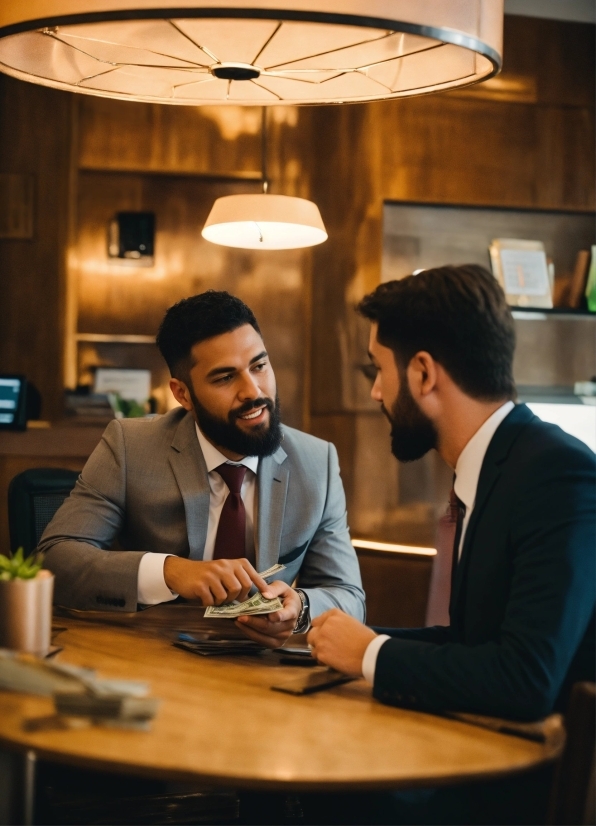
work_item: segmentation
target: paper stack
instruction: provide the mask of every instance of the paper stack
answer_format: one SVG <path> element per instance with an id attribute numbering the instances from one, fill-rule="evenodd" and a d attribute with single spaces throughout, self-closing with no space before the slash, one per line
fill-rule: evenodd
<path id="1" fill-rule="evenodd" d="M 101 679 L 96 676 L 94 671 L 62 663 L 51 662 L 37 657 L 0 649 L 0 689 L 53 697 L 58 715 L 88 718 L 93 722 L 128 727 L 146 729 L 150 720 L 155 716 L 159 703 L 157 699 L 148 697 L 149 688 L 146 683 L 134 681 Z"/>

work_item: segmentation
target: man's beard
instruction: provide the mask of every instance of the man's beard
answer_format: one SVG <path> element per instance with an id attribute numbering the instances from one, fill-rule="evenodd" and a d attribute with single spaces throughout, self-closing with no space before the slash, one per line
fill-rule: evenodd
<path id="1" fill-rule="evenodd" d="M 383 405 L 383 411 L 391 423 L 391 451 L 397 460 L 404 463 L 420 459 L 431 449 L 436 448 L 438 440 L 438 435 L 434 424 L 420 409 L 413 397 L 409 387 L 405 372 L 400 378 L 400 391 L 390 414 Z"/>
<path id="2" fill-rule="evenodd" d="M 274 403 L 270 398 L 265 397 L 252 401 L 248 401 L 230 412 L 226 420 L 213 415 L 198 401 L 193 389 L 189 387 L 190 394 L 199 428 L 206 437 L 217 446 L 221 447 L 242 456 L 254 456 L 263 457 L 271 455 L 278 449 L 283 439 L 279 399 L 277 395 Z M 269 410 L 269 425 L 262 424 L 254 427 L 253 433 L 247 433 L 241 430 L 236 423 L 239 416 L 244 415 L 254 409 L 264 406 Z"/>

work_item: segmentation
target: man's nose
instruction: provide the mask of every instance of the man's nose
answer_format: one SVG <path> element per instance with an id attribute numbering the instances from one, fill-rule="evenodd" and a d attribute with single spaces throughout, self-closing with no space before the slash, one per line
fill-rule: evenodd
<path id="1" fill-rule="evenodd" d="M 382 402 L 383 398 L 380 383 L 379 376 L 378 373 L 371 389 L 371 398 L 375 401 Z"/>
<path id="2" fill-rule="evenodd" d="M 258 399 L 261 395 L 261 390 L 257 380 L 257 377 L 250 372 L 242 373 L 242 379 L 238 394 L 239 398 L 243 400 L 252 399 Z"/>

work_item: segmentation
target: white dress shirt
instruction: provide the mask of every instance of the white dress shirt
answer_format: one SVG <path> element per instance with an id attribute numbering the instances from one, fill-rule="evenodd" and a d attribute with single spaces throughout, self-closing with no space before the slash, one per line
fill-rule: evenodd
<path id="1" fill-rule="evenodd" d="M 458 551 L 458 561 L 461 555 L 465 535 L 475 503 L 477 489 L 481 469 L 487 449 L 498 427 L 514 407 L 514 402 L 508 401 L 499 408 L 485 421 L 468 442 L 461 453 L 456 464 L 454 489 L 457 496 L 465 507 L 465 512 Z M 362 668 L 363 675 L 370 684 L 374 684 L 374 677 L 378 653 L 381 647 L 390 637 L 386 635 L 377 635 L 368 646 L 363 657 Z"/>
<path id="2" fill-rule="evenodd" d="M 256 492 L 256 482 L 259 458 L 255 456 L 244 457 L 240 462 L 232 462 L 210 443 L 196 424 L 197 437 L 206 463 L 210 490 L 209 514 L 206 539 L 202 561 L 212 560 L 220 514 L 228 494 L 229 489 L 215 468 L 224 463 L 239 464 L 247 467 L 241 490 L 241 497 L 245 505 L 246 517 L 246 550 L 248 558 L 254 558 L 254 543 Z M 170 554 L 154 553 L 146 553 L 141 559 L 138 572 L 138 603 L 151 605 L 175 599 L 177 595 L 170 590 L 165 582 L 163 570 L 165 559 Z"/>

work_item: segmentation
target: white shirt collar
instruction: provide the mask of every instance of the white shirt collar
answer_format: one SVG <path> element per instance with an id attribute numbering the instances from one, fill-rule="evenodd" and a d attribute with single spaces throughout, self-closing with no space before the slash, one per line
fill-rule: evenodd
<path id="1" fill-rule="evenodd" d="M 514 401 L 508 401 L 495 411 L 476 432 L 465 446 L 458 459 L 455 470 L 456 477 L 454 488 L 456 495 L 466 507 L 467 514 L 473 509 L 475 501 L 477 488 L 481 469 L 487 449 L 498 427 L 514 407 Z"/>
<path id="2" fill-rule="evenodd" d="M 211 443 L 204 435 L 196 423 L 195 425 L 197 436 L 207 467 L 208 474 L 222 464 L 231 461 L 226 457 L 215 447 Z M 232 464 L 242 464 L 252 471 L 256 476 L 259 460 L 259 456 L 246 456 L 238 462 L 232 462 Z"/>

